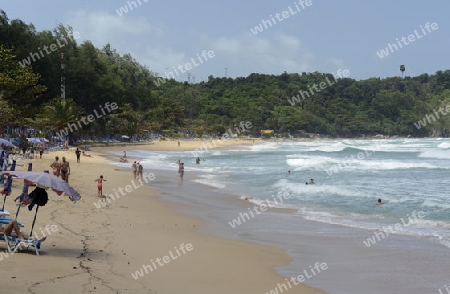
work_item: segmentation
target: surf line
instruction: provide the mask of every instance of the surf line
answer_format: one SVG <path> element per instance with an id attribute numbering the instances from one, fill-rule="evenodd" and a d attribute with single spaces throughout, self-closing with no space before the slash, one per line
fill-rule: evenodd
<path id="1" fill-rule="evenodd" d="M 248 209 L 250 216 L 247 212 L 243 213 L 241 212 L 238 217 L 233 219 L 233 220 L 228 222 L 232 228 L 234 228 L 240 225 L 245 222 L 246 222 L 246 219 L 249 220 L 264 212 L 269 208 L 272 208 L 276 206 L 272 205 L 271 204 L 269 200 L 266 200 L 267 204 L 263 203 L 259 205 L 254 205 L 253 209 L 249 208 Z M 282 193 L 281 191 L 277 194 L 279 201 L 280 199 L 280 203 L 284 203 L 283 199 L 287 200 L 292 196 L 287 192 Z M 277 200 L 273 194 L 272 198 L 275 203 L 275 205 L 279 204 Z M 255 211 L 256 215 L 252 212 Z M 259 207 L 260 211 L 257 211 Z"/>

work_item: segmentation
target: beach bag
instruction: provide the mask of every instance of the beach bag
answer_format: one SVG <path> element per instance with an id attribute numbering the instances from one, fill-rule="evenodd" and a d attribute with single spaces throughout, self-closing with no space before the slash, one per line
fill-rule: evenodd
<path id="1" fill-rule="evenodd" d="M 33 209 L 34 205 L 45 206 L 48 201 L 48 195 L 45 189 L 38 187 L 37 187 L 29 194 L 29 198 L 33 201 L 32 202 L 28 207 L 28 209 L 31 211 Z"/>

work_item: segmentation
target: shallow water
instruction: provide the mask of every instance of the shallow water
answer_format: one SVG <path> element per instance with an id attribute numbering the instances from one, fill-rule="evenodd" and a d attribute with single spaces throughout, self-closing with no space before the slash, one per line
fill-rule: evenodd
<path id="1" fill-rule="evenodd" d="M 306 283 L 326 290 L 331 293 L 438 293 L 438 289 L 448 283 L 450 244 L 450 209 L 447 185 L 450 159 L 450 140 L 429 139 L 423 140 L 394 140 L 365 141 L 355 140 L 312 142 L 268 143 L 250 146 L 235 146 L 229 149 L 211 150 L 200 155 L 203 161 L 197 166 L 193 152 L 165 152 L 129 151 L 129 157 L 144 158 L 141 162 L 147 172 L 154 172 L 160 180 L 151 184 L 164 190 L 163 198 L 192 204 L 194 208 L 188 212 L 208 218 L 216 225 L 208 232 L 223 236 L 243 239 L 284 247 L 295 260 L 288 266 L 279 269 L 285 276 L 293 276 L 317 262 L 328 262 L 328 270 L 306 281 Z M 177 167 L 175 163 L 179 159 L 185 162 L 185 182 L 179 186 L 176 176 Z M 293 208 L 295 213 L 285 213 L 272 209 L 256 214 L 260 204 L 283 208 Z M 387 204 L 380 206 L 374 205 L 379 197 Z M 315 178 L 316 185 L 304 185 L 311 178 Z M 251 203 L 237 199 L 251 197 Z M 375 230 L 383 233 L 376 240 Z"/>

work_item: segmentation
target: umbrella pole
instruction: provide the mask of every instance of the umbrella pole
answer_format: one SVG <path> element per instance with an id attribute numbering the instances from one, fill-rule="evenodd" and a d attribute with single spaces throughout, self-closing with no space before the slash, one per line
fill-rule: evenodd
<path id="1" fill-rule="evenodd" d="M 21 205 L 19 205 L 17 210 L 16 213 L 15 219 L 17 219 L 20 209 Z"/>
<path id="2" fill-rule="evenodd" d="M 35 215 L 33 221 L 31 230 L 30 235 L 31 238 L 32 234 L 34 227 L 36 219 L 36 218 L 38 211 L 39 205 L 37 205 Z"/>
<path id="3" fill-rule="evenodd" d="M 28 194 L 28 185 L 24 180 L 24 184 L 22 194 L 19 196 L 22 197 L 24 193 L 25 195 Z M 19 199 L 19 204 L 17 209 L 15 218 L 16 220 L 20 211 L 21 203 L 20 205 L 20 201 Z M 28 163 L 28 171 L 32 171 L 32 163 Z"/>
<path id="4" fill-rule="evenodd" d="M 6 197 L 7 197 L 5 193 L 2 209 L 3 212 L 4 210 L 5 203 L 6 201 Z"/>

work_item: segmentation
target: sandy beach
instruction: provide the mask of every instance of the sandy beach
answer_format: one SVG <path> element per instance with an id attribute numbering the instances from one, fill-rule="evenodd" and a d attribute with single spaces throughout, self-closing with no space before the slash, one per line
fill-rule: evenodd
<path id="1" fill-rule="evenodd" d="M 203 219 L 181 214 L 176 204 L 160 200 L 157 189 L 144 185 L 134 179 L 131 172 L 127 173 L 109 162 L 115 158 L 108 152 L 134 149 L 153 150 L 189 150 L 201 147 L 204 141 L 181 141 L 181 146 L 177 147 L 177 141 L 165 141 L 146 144 L 109 147 L 95 147 L 89 152 L 93 157 L 81 157 L 81 162 L 77 164 L 73 147 L 66 151 L 57 151 L 44 154 L 43 159 L 20 159 L 16 170 L 26 170 L 28 162 L 33 162 L 33 171 L 49 170 L 55 156 L 66 156 L 71 168 L 69 182 L 83 197 L 76 205 L 70 201 L 67 196 L 58 196 L 50 190 L 47 206 L 40 207 L 34 231 L 36 236 L 48 235 L 41 249 L 41 256 L 35 256 L 34 251 L 28 250 L 7 257 L 0 261 L 1 293 L 199 293 L 268 293 L 279 284 L 287 283 L 286 278 L 276 273 L 273 268 L 289 264 L 291 259 L 284 250 L 249 242 L 221 238 L 200 233 L 198 229 L 208 225 Z M 16 209 L 13 199 L 21 192 L 23 180 L 14 179 L 12 196 L 7 197 L 5 208 L 14 213 Z M 98 203 L 96 180 L 100 175 L 104 176 L 103 194 L 118 195 L 103 205 Z M 29 233 L 35 212 L 23 207 L 17 219 L 25 224 L 24 232 Z M 301 284 L 284 292 L 293 293 L 325 293 Z M 229 140 L 211 148 L 238 144 L 253 144 L 252 140 Z M 55 224 L 57 229 L 48 234 L 46 228 Z M 3 243 L 1 249 L 6 250 Z"/>

